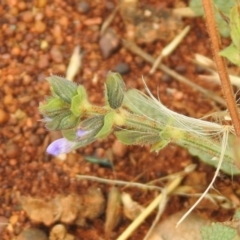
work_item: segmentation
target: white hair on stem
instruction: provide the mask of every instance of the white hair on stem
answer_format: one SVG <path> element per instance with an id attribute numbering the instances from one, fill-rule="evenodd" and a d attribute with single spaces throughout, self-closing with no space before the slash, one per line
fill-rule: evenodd
<path id="1" fill-rule="evenodd" d="M 210 183 L 206 189 L 201 196 L 194 204 L 182 217 L 177 223 L 176 228 L 181 222 L 185 221 L 184 220 L 193 210 L 201 201 L 206 195 L 210 189 L 211 188 L 212 188 L 215 181 L 218 175 L 222 164 L 224 159 L 224 155 L 227 147 L 228 141 L 228 137 L 229 131 L 227 128 L 225 132 L 223 132 L 222 144 L 221 147 L 221 152 L 218 165 L 217 166 L 216 170 L 211 182 Z"/>
<path id="2" fill-rule="evenodd" d="M 172 111 L 163 105 L 159 100 L 154 97 L 147 86 L 143 78 L 143 82 L 146 90 L 148 94 L 151 98 L 153 100 L 151 101 L 155 103 L 155 106 L 151 106 L 153 107 L 157 110 L 174 119 L 180 126 L 176 126 L 176 127 L 181 129 L 182 128 L 189 132 L 193 132 L 199 135 L 201 135 L 208 136 L 217 134 L 222 133 L 225 131 L 225 126 L 217 123 L 206 121 L 199 119 L 192 118 Z M 234 133 L 233 127 L 229 130 Z M 145 97 L 147 97 L 146 94 Z M 173 127 L 175 127 L 174 124 Z"/>

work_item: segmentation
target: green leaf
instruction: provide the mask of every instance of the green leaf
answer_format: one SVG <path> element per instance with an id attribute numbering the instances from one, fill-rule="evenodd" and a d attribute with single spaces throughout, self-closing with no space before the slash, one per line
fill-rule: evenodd
<path id="1" fill-rule="evenodd" d="M 82 86 L 78 86 L 77 91 L 77 95 L 72 98 L 71 103 L 71 110 L 75 116 L 80 116 L 81 114 L 81 105 L 83 102 L 83 101 L 87 99 L 87 95 L 84 87 Z"/>
<path id="2" fill-rule="evenodd" d="M 114 124 L 114 119 L 115 113 L 113 112 L 109 112 L 111 113 L 106 114 L 104 118 L 104 124 L 100 130 L 95 137 L 98 138 L 102 138 L 106 136 L 112 132 L 112 128 Z"/>
<path id="3" fill-rule="evenodd" d="M 235 213 L 233 217 L 233 219 L 239 221 L 240 219 L 240 209 L 238 208 Z"/>
<path id="4" fill-rule="evenodd" d="M 237 235 L 238 234 L 236 229 L 234 228 L 229 227 L 220 223 L 212 223 L 211 226 L 204 226 L 201 231 L 202 239 L 205 240 L 233 240 Z"/>
<path id="5" fill-rule="evenodd" d="M 80 120 L 78 117 L 74 116 L 70 110 L 69 110 L 62 112 L 55 116 L 46 123 L 46 127 L 50 130 L 62 130 L 70 128 L 73 128 L 77 126 Z"/>
<path id="6" fill-rule="evenodd" d="M 99 159 L 95 157 L 89 156 L 85 156 L 84 158 L 85 160 L 94 164 L 97 164 L 104 167 L 113 167 L 113 166 L 112 162 L 107 159 Z"/>
<path id="7" fill-rule="evenodd" d="M 73 113 L 71 111 L 68 115 L 62 118 L 60 123 L 59 126 L 60 129 L 67 129 L 76 127 L 79 123 L 80 122 L 80 118 L 75 116 L 76 115 L 71 114 Z"/>
<path id="8" fill-rule="evenodd" d="M 99 129 L 100 130 L 104 124 L 104 116 L 102 115 L 98 115 L 100 116 L 96 116 L 88 118 L 83 121 L 82 121 L 80 125 L 82 129 L 87 130 Z"/>
<path id="9" fill-rule="evenodd" d="M 96 116 L 86 119 L 80 123 L 81 130 L 82 129 L 88 131 L 88 134 L 85 135 L 84 138 L 91 138 L 96 139 L 96 134 L 100 131 L 104 124 L 104 116 L 102 115 L 98 116 Z"/>
<path id="10" fill-rule="evenodd" d="M 240 6 L 236 5 L 231 9 L 230 14 L 230 32 L 232 40 L 237 49 L 239 54 L 240 46 L 240 12 L 239 7 Z"/>
<path id="11" fill-rule="evenodd" d="M 159 151 L 166 147 L 170 142 L 170 140 L 160 140 L 160 141 L 156 143 L 152 146 L 150 150 L 151 152 L 155 151 Z"/>
<path id="12" fill-rule="evenodd" d="M 120 74 L 118 73 L 114 73 L 110 72 L 107 77 L 106 84 L 106 90 L 107 100 L 109 105 L 112 109 L 116 109 L 120 107 L 121 107 L 124 97 L 125 85 Z"/>
<path id="13" fill-rule="evenodd" d="M 68 139 L 70 141 L 75 141 L 77 140 L 76 133 L 76 128 L 74 128 L 70 129 L 62 130 L 61 132 L 64 138 Z"/>
<path id="14" fill-rule="evenodd" d="M 220 55 L 227 58 L 230 61 L 238 66 L 240 66 L 240 56 L 239 52 L 240 53 L 238 49 L 237 49 L 235 45 L 231 44 L 231 45 L 227 47 L 223 50 L 220 53 L 219 51 L 219 55 Z"/>
<path id="15" fill-rule="evenodd" d="M 69 105 L 65 103 L 62 99 L 58 98 L 53 98 L 49 99 L 46 103 L 41 103 L 39 107 L 39 109 L 42 114 L 46 114 L 47 115 L 48 113 L 57 112 L 67 109 L 69 106 Z"/>
<path id="16" fill-rule="evenodd" d="M 52 75 L 51 76 L 46 78 L 50 84 L 52 93 L 56 95 L 61 98 L 64 102 L 71 104 L 71 98 L 77 94 L 77 85 L 74 83 L 68 80 L 58 76 Z"/>

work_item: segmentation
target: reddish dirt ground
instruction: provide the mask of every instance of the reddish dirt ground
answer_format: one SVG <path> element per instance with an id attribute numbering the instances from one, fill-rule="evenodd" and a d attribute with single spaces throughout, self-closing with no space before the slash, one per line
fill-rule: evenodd
<path id="1" fill-rule="evenodd" d="M 48 234 L 52 226 L 34 223 L 23 210 L 19 201 L 20 196 L 29 196 L 44 199 L 51 199 L 59 195 L 64 196 L 71 194 L 85 195 L 90 187 L 100 188 L 106 200 L 111 186 L 93 181 L 82 180 L 76 181 L 75 174 L 83 174 L 105 178 L 146 183 L 150 181 L 182 170 L 191 163 L 197 164 L 197 169 L 183 181 L 195 188 L 196 192 L 204 190 L 214 174 L 214 169 L 202 163 L 197 159 L 193 157 L 184 149 L 172 144 L 169 145 L 158 154 L 149 153 L 149 147 L 132 146 L 126 147 L 118 143 L 113 135 L 67 155 L 65 162 L 46 154 L 46 148 L 49 143 L 62 136 L 58 133 L 46 131 L 42 118 L 38 110 L 39 103 L 50 93 L 48 82 L 44 79 L 52 73 L 57 75 L 64 76 L 71 56 L 75 46 L 79 45 L 84 52 L 80 71 L 75 78 L 75 82 L 82 84 L 86 89 L 92 102 L 103 105 L 104 97 L 104 83 L 106 75 L 109 70 L 114 70 L 119 63 L 125 63 L 129 68 L 123 78 L 128 88 L 134 87 L 143 91 L 142 76 L 146 79 L 148 86 L 155 96 L 159 95 L 163 103 L 172 110 L 193 117 L 199 118 L 211 112 L 221 109 L 221 107 L 197 91 L 176 80 L 160 70 L 150 75 L 151 65 L 122 46 L 121 39 L 126 38 L 126 28 L 121 14 L 117 13 L 110 26 L 116 33 L 119 39 L 119 47 L 107 57 L 104 57 L 99 45 L 101 26 L 116 6 L 117 1 L 95 1 L 59 0 L 49 1 L 45 0 L 27 1 L 5 0 L 0 6 L 1 21 L 0 44 L 0 177 L 0 218 L 2 223 L 11 222 L 5 230 L 0 227 L 1 239 L 8 240 L 21 233 L 23 229 L 33 225 Z M 221 88 L 214 84 L 208 84 L 199 78 L 198 74 L 205 72 L 192 62 L 193 54 L 198 53 L 211 57 L 210 45 L 204 21 L 199 18 L 191 19 L 183 18 L 183 26 L 190 25 L 191 29 L 188 35 L 174 52 L 162 61 L 167 66 L 196 83 L 221 95 Z M 104 233 L 105 211 L 98 217 L 88 221 L 84 227 L 79 227 L 74 224 L 66 224 L 69 232 L 77 239 L 105 239 Z M 224 195 L 231 199 L 237 199 L 240 193 L 238 179 L 222 174 L 217 180 L 214 186 Z M 186 197 L 172 196 L 169 201 L 162 217 L 163 220 L 170 214 L 190 207 L 194 200 Z M 225 210 L 217 206 L 209 207 L 209 202 L 203 202 L 198 209 L 203 215 L 219 220 L 226 220 L 232 214 L 232 210 Z M 147 191 L 136 188 L 125 188 L 134 200 L 145 206 L 157 195 L 158 191 Z M 168 43 L 169 39 L 160 39 L 147 43 L 138 43 L 143 50 L 155 57 L 159 54 L 163 47 Z M 84 161 L 86 154 L 100 158 L 109 158 L 113 161 L 114 169 L 106 168 Z M 138 229 L 130 239 L 141 239 L 147 232 L 155 215 L 151 215 Z M 114 240 L 131 222 L 124 217 L 110 235 Z M 176 7 L 178 1 L 167 0 L 164 4 L 158 4 L 154 1 L 140 1 L 141 7 L 147 2 L 153 6 L 171 8 Z M 187 4 L 183 1 L 181 7 Z"/>

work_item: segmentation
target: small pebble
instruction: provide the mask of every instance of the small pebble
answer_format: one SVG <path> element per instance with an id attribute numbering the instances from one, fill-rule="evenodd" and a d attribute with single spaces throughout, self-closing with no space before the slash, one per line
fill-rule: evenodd
<path id="1" fill-rule="evenodd" d="M 40 21 L 36 21 L 34 27 L 34 28 L 37 33 L 41 33 L 45 32 L 46 28 L 46 24 L 44 22 Z"/>
<path id="2" fill-rule="evenodd" d="M 38 66 L 40 69 L 44 69 L 48 67 L 49 65 L 49 58 L 48 54 L 44 54 L 39 57 Z"/>
<path id="3" fill-rule="evenodd" d="M 42 8 L 46 6 L 47 2 L 47 0 L 37 0 L 37 7 Z"/>
<path id="4" fill-rule="evenodd" d="M 41 141 L 38 135 L 31 135 L 29 138 L 29 140 L 31 144 L 31 145 L 35 146 L 39 146 L 41 143 Z"/>
<path id="5" fill-rule="evenodd" d="M 9 118 L 9 114 L 4 111 L 5 110 L 0 109 L 0 124 L 3 124 L 7 122 Z"/>
<path id="6" fill-rule="evenodd" d="M 184 65 L 179 65 L 175 67 L 175 70 L 179 73 L 185 73 L 186 71 L 186 66 Z"/>
<path id="7" fill-rule="evenodd" d="M 20 48 L 18 47 L 13 47 L 11 51 L 11 54 L 15 56 L 19 56 L 21 52 Z"/>
<path id="8" fill-rule="evenodd" d="M 23 84 L 25 85 L 29 85 L 30 84 L 32 80 L 31 76 L 30 76 L 26 74 L 23 76 Z"/>
<path id="9" fill-rule="evenodd" d="M 48 48 L 49 44 L 46 40 L 42 40 L 40 44 L 40 49 L 45 50 Z"/>
<path id="10" fill-rule="evenodd" d="M 57 63 L 62 63 L 63 61 L 63 56 L 61 52 L 58 47 L 54 46 L 53 46 L 50 51 L 50 54 L 53 61 Z"/>
<path id="11" fill-rule="evenodd" d="M 113 71 L 114 70 L 116 72 L 117 72 L 123 75 L 129 73 L 130 69 L 129 65 L 125 63 L 122 62 L 118 64 L 114 67 Z"/>
<path id="12" fill-rule="evenodd" d="M 83 13 L 87 13 L 90 9 L 89 3 L 84 1 L 83 1 L 79 3 L 78 2 L 77 8 L 79 12 Z"/>
<path id="13" fill-rule="evenodd" d="M 46 233 L 39 229 L 35 228 L 29 228 L 24 230 L 20 233 L 21 234 L 17 236 L 16 240 L 48 240 L 48 238 L 46 234 Z"/>
<path id="14" fill-rule="evenodd" d="M 17 4 L 18 9 L 21 11 L 25 10 L 27 6 L 25 1 L 19 1 Z"/>
<path id="15" fill-rule="evenodd" d="M 34 17 L 33 13 L 31 12 L 33 11 L 25 11 L 24 13 L 23 11 L 21 15 L 23 22 L 28 23 L 32 22 Z"/>
<path id="16" fill-rule="evenodd" d="M 8 223 L 8 219 L 6 217 L 0 216 L 0 235 L 1 233 L 7 225 Z"/>
<path id="17" fill-rule="evenodd" d="M 9 145 L 8 144 L 6 151 L 6 155 L 11 158 L 14 158 L 19 157 L 19 147 L 17 145 L 13 144 Z"/>
<path id="18" fill-rule="evenodd" d="M 113 144 L 112 149 L 114 155 L 118 157 L 122 157 L 126 154 L 127 150 L 127 146 L 122 143 L 118 140 L 116 139 Z"/>
<path id="19" fill-rule="evenodd" d="M 113 52 L 117 50 L 117 49 L 120 45 L 120 41 L 118 37 L 112 29 L 108 29 L 103 36 L 101 36 L 99 43 L 100 51 L 101 49 L 102 55 L 105 58 L 111 57 L 110 56 Z"/>
<path id="20" fill-rule="evenodd" d="M 162 78 L 162 81 L 167 83 L 171 81 L 172 81 L 172 79 L 170 75 L 164 73 L 164 75 L 163 73 L 161 80 Z"/>

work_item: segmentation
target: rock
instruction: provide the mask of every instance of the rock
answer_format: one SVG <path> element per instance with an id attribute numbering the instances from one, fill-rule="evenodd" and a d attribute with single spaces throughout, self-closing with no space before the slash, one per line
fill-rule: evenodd
<path id="1" fill-rule="evenodd" d="M 101 51 L 104 58 L 108 58 L 113 52 L 117 50 L 120 44 L 120 41 L 118 37 L 115 32 L 111 29 L 107 29 L 104 35 L 102 35 L 99 42 L 99 46 Z"/>
<path id="2" fill-rule="evenodd" d="M 176 225 L 179 220 L 183 215 L 186 212 L 182 211 L 172 215 L 157 225 L 148 239 L 151 240 L 194 240 L 202 240 L 200 232 L 203 226 L 209 224 L 209 221 L 204 219 L 198 215 L 194 213 L 190 213 L 190 214 L 177 228 Z"/>
<path id="3" fill-rule="evenodd" d="M 53 46 L 50 51 L 50 54 L 53 61 L 57 63 L 62 63 L 63 61 L 63 56 L 61 52 L 58 47 L 54 46 Z"/>
<path id="4" fill-rule="evenodd" d="M 17 236 L 16 240 L 48 240 L 48 238 L 46 234 L 42 230 L 35 228 L 29 228 L 24 230 Z"/>
<path id="5" fill-rule="evenodd" d="M 130 69 L 129 65 L 125 63 L 122 62 L 118 64 L 114 67 L 113 71 L 114 70 L 116 72 L 117 72 L 123 75 L 124 74 L 125 74 L 129 73 Z"/>

